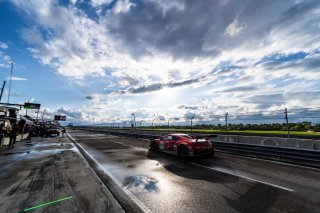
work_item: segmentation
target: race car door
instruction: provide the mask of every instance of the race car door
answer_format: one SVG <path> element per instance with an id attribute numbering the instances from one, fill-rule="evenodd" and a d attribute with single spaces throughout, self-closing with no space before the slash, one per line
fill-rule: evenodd
<path id="1" fill-rule="evenodd" d="M 164 139 L 164 150 L 168 150 L 167 151 L 171 150 L 172 136 L 168 135 L 169 136 L 165 136 Z"/>

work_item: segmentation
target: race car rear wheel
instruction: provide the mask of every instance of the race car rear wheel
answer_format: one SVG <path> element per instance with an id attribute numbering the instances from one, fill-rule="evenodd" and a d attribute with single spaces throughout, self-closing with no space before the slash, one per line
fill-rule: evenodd
<path id="1" fill-rule="evenodd" d="M 179 157 L 183 157 L 184 158 L 189 156 L 189 151 L 187 147 L 183 145 L 181 146 L 179 146 L 178 149 L 178 155 Z"/>

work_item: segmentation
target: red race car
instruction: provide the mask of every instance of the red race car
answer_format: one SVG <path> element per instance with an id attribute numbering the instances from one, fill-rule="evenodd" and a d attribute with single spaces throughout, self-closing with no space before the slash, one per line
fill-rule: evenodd
<path id="1" fill-rule="evenodd" d="M 197 136 L 185 134 L 169 134 L 157 139 L 151 140 L 150 149 L 152 151 L 159 151 L 177 155 L 181 157 L 185 157 L 201 155 L 210 155 L 214 154 L 214 149 L 213 145 L 210 141 L 208 136 Z"/>

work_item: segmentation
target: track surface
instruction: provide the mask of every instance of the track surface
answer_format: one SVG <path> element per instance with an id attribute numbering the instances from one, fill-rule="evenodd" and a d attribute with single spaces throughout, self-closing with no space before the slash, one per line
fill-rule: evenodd
<path id="1" fill-rule="evenodd" d="M 77 130 L 73 130 L 68 133 L 82 146 L 107 170 L 127 189 L 152 212 L 282 212 L 320 212 L 320 171 L 269 162 L 219 153 L 209 158 L 195 158 L 184 160 L 164 153 L 150 152 L 148 148 L 149 143 L 144 140 L 125 138 Z"/>

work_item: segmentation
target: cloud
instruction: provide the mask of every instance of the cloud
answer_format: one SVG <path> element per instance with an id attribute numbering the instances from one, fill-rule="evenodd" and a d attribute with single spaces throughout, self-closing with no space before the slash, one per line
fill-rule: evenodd
<path id="1" fill-rule="evenodd" d="M 98 7 L 103 5 L 107 5 L 113 2 L 115 0 L 91 0 L 91 5 L 94 7 Z"/>
<path id="2" fill-rule="evenodd" d="M 12 61 L 11 60 L 10 56 L 6 55 L 4 51 L 9 47 L 6 43 L 2 42 L 0 42 L 0 67 L 6 68 L 10 68 L 11 65 L 10 65 Z"/>
<path id="3" fill-rule="evenodd" d="M 189 111 L 185 113 L 184 116 L 185 119 L 188 120 L 192 118 L 193 119 L 198 119 L 199 120 L 204 119 L 202 118 L 204 117 L 199 114 L 192 112 Z"/>
<path id="4" fill-rule="evenodd" d="M 105 13 L 98 14 L 98 19 L 91 18 L 89 13 L 73 4 L 64 6 L 48 0 L 40 4 L 35 1 L 26 2 L 19 0 L 14 0 L 16 6 L 20 8 L 35 25 L 22 31 L 22 36 L 32 47 L 28 48 L 32 54 L 44 64 L 53 67 L 62 75 L 79 78 L 90 75 L 102 77 L 119 73 L 132 73 L 130 77 L 146 85 L 158 78 L 163 82 L 170 80 L 177 81 L 184 79 L 191 78 L 195 72 L 207 74 L 216 66 L 223 61 L 233 63 L 243 58 L 255 61 L 266 55 L 284 50 L 287 52 L 315 48 L 319 45 L 317 33 L 318 29 L 316 24 L 305 24 L 318 22 L 318 18 L 310 15 L 317 13 L 319 5 L 316 1 L 284 3 L 278 0 L 259 4 L 251 0 L 246 0 L 241 3 L 236 1 L 213 1 L 207 0 L 199 2 L 185 1 L 162 1 L 146 0 L 133 3 L 127 0 L 113 2 L 109 0 L 92 0 L 90 4 L 94 6 L 108 5 Z M 294 43 L 289 39 L 281 39 L 290 34 L 294 39 Z M 172 70 L 177 70 L 180 75 L 172 75 Z M 301 30 L 292 32 L 298 24 Z M 309 37 L 302 39 L 305 34 L 301 32 L 308 32 Z M 120 85 L 124 86 L 126 82 L 119 79 Z M 115 13 L 118 4 L 122 9 Z M 311 14 L 305 17 L 301 19 L 302 14 Z M 270 10 L 274 16 L 270 18 Z M 294 21 L 288 23 L 291 17 Z"/>
<path id="5" fill-rule="evenodd" d="M 8 47 L 8 45 L 6 43 L 2 42 L 0 42 L 0 49 L 7 49 Z"/>
<path id="6" fill-rule="evenodd" d="M 153 83 L 149 85 L 144 85 L 136 87 L 132 87 L 126 90 L 121 90 L 114 93 L 116 94 L 134 94 L 147 93 L 161 90 L 162 89 L 169 88 L 173 88 L 191 85 L 199 82 L 204 79 L 202 78 L 204 77 L 198 77 L 200 78 L 189 79 L 181 81 L 165 83 Z"/>
<path id="7" fill-rule="evenodd" d="M 20 77 L 15 77 L 14 75 L 11 79 L 14 81 L 24 81 L 28 80 L 28 79 Z M 10 80 L 10 77 L 9 76 L 5 79 Z"/>
<path id="8" fill-rule="evenodd" d="M 178 106 L 178 109 L 183 109 L 194 110 L 198 110 L 198 106 L 191 106 L 182 105 Z"/>
<path id="9" fill-rule="evenodd" d="M 94 100 L 94 97 L 92 96 L 86 96 L 85 98 L 88 100 Z"/>
<path id="10" fill-rule="evenodd" d="M 100 101 L 101 98 L 100 95 L 96 94 L 91 94 L 93 95 L 89 95 L 85 96 L 85 100 L 86 99 L 90 101 L 95 103 Z"/>
<path id="11" fill-rule="evenodd" d="M 95 21 L 89 18 L 80 10 L 73 5 L 68 8 L 62 6 L 53 1 L 43 1 L 40 3 L 36 1 L 25 2 L 25 1 L 16 0 L 15 3 L 22 11 L 35 25 L 30 28 L 25 28 L 21 30 L 22 38 L 32 46 L 29 49 L 33 56 L 43 64 L 55 68 L 59 74 L 79 78 L 88 75 L 105 76 L 106 60 L 110 54 L 107 39 L 104 35 L 104 29 L 95 23 Z"/>
<path id="12" fill-rule="evenodd" d="M 87 113 L 83 111 L 78 109 L 79 110 L 70 109 L 61 107 L 61 108 L 58 109 L 54 112 L 57 114 L 61 115 L 65 115 L 67 116 L 67 120 L 71 119 L 80 120 L 86 121 L 84 120 L 90 120 L 90 118 L 93 118 L 87 114 Z"/>
<path id="13" fill-rule="evenodd" d="M 307 100 L 319 99 L 320 97 L 320 90 L 316 91 L 311 91 L 295 92 L 280 94 L 276 94 L 260 95 L 252 96 L 252 97 L 248 99 L 255 102 L 270 102 L 270 100 L 272 100 L 276 102 L 279 101 L 296 99 L 301 100 L 302 97 L 304 97 L 304 100 L 309 101 Z"/>
<path id="14" fill-rule="evenodd" d="M 232 87 L 224 90 L 218 91 L 217 92 L 221 93 L 236 92 L 241 92 L 252 91 L 257 89 L 257 87 L 251 86 L 239 86 L 235 87 Z"/>
<path id="15" fill-rule="evenodd" d="M 130 2 L 130 0 L 118 0 L 115 5 L 113 9 L 113 10 L 115 14 L 121 13 L 125 13 L 129 11 L 131 7 L 132 7 L 136 4 Z"/>
<path id="16" fill-rule="evenodd" d="M 127 120 L 132 111 L 144 110 L 142 114 L 150 117 L 165 110 L 183 117 L 187 109 L 175 106 L 192 106 L 197 103 L 199 114 L 204 117 L 216 113 L 222 114 L 226 111 L 250 111 L 287 105 L 301 107 L 306 105 L 315 106 L 319 102 L 303 95 L 287 95 L 309 90 L 311 94 L 317 91 L 320 77 L 318 73 L 320 40 L 320 5 L 318 0 L 298 1 L 275 0 L 264 2 L 251 0 L 235 1 L 223 0 L 215 1 L 211 0 L 195 1 L 171 0 L 158 1 L 154 0 L 131 1 L 127 0 L 91 0 L 87 8 L 79 6 L 82 1 L 70 4 L 59 4 L 55 1 L 47 0 L 41 2 L 33 0 L 26 2 L 22 0 L 14 0 L 15 5 L 29 24 L 19 32 L 28 45 L 30 53 L 42 64 L 55 69 L 57 74 L 69 77 L 71 81 L 76 81 L 95 89 L 94 94 L 102 88 L 96 88 L 98 80 L 103 81 L 105 90 L 99 94 L 87 96 L 88 102 L 87 108 L 78 109 L 86 115 L 94 114 L 102 119 L 114 119 L 105 115 L 112 114 Z M 159 94 L 162 99 L 171 97 L 170 102 L 173 106 L 160 107 Z M 0 50 L 0 59 L 6 55 Z M 0 66 L 6 63 L 0 61 Z M 179 93 L 175 94 L 179 87 Z"/>
<path id="17" fill-rule="evenodd" d="M 118 77 L 119 81 L 119 85 L 122 86 L 135 86 L 139 84 L 139 80 L 138 80 L 135 78 L 128 75 L 119 75 Z"/>
<path id="18" fill-rule="evenodd" d="M 165 118 L 165 116 L 161 115 L 157 115 L 156 114 L 157 120 L 163 121 L 167 120 Z"/>
<path id="19" fill-rule="evenodd" d="M 241 24 L 238 19 L 238 17 L 236 17 L 232 23 L 226 28 L 225 32 L 227 35 L 232 37 L 237 35 L 239 34 L 246 29 L 246 24 L 244 23 Z"/>

